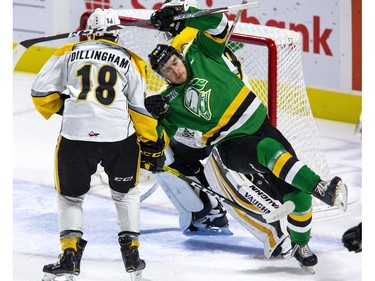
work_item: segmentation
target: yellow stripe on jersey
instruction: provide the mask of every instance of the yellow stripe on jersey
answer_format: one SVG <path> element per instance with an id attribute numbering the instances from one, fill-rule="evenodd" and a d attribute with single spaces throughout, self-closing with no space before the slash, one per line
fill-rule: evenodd
<path id="1" fill-rule="evenodd" d="M 224 43 L 226 40 L 228 35 L 229 29 L 227 29 L 227 33 L 226 34 L 223 38 L 215 37 L 206 31 L 203 32 L 205 36 L 220 44 Z"/>
<path id="2" fill-rule="evenodd" d="M 172 40 L 171 45 L 172 46 L 179 51 L 182 52 L 185 45 L 196 37 L 198 30 L 194 28 L 187 26 L 182 30 L 180 34 L 179 34 Z"/>
<path id="3" fill-rule="evenodd" d="M 151 117 L 140 113 L 133 110 L 129 108 L 129 113 L 133 122 L 138 137 L 140 141 L 145 142 L 150 141 L 155 142 L 159 139 L 159 135 L 157 130 L 157 126 L 158 120 L 155 119 Z"/>
<path id="4" fill-rule="evenodd" d="M 272 170 L 272 173 L 278 177 L 279 177 L 281 171 L 285 164 L 292 156 L 289 152 L 285 152 L 277 159 Z"/>
<path id="5" fill-rule="evenodd" d="M 245 85 L 224 113 L 223 115 L 219 121 L 216 127 L 212 128 L 211 130 L 204 134 L 203 135 L 202 140 L 203 138 L 203 143 L 206 143 L 209 138 L 210 138 L 218 132 L 224 126 L 229 122 L 234 114 L 242 104 L 249 94 L 249 90 Z"/>
<path id="6" fill-rule="evenodd" d="M 45 119 L 49 119 L 52 115 L 60 110 L 63 105 L 63 102 L 58 93 L 53 93 L 46 96 L 42 97 L 40 97 L 32 96 L 32 100 L 35 106 L 38 111 Z"/>
<path id="7" fill-rule="evenodd" d="M 72 42 L 74 43 L 70 43 L 63 46 L 56 50 L 56 53 L 55 51 L 54 56 L 62 56 L 66 53 L 70 51 L 72 51 L 72 50 L 74 46 L 75 45 L 79 43 L 77 42 Z"/>
<path id="8" fill-rule="evenodd" d="M 55 187 L 58 193 L 59 195 L 61 191 L 59 177 L 58 167 L 59 167 L 58 157 L 58 153 L 59 151 L 62 138 L 62 137 L 60 134 L 58 137 L 57 144 L 55 148 L 55 163 L 54 167 L 55 171 L 54 179 L 55 183 Z"/>
<path id="9" fill-rule="evenodd" d="M 142 76 L 142 78 L 146 80 L 146 67 L 147 65 L 145 61 L 139 56 L 127 49 L 127 51 L 131 56 L 131 57 L 130 61 L 133 62 L 136 67 L 137 72 Z"/>

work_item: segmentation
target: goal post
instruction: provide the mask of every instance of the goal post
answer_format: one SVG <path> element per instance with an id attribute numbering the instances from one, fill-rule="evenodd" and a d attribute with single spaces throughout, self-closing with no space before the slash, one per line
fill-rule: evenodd
<path id="1" fill-rule="evenodd" d="M 270 27 L 238 22 L 227 44 L 242 64 L 242 68 L 253 91 L 267 107 L 270 120 L 284 135 L 293 146 L 300 160 L 306 164 L 324 179 L 328 179 L 331 177 L 327 160 L 320 146 L 320 138 L 315 121 L 313 117 L 306 90 L 303 73 L 301 55 L 302 57 L 302 37 L 298 32 L 274 27 Z M 151 26 L 133 27 L 121 29 L 119 43 L 143 58 L 148 63 L 148 55 L 160 41 L 160 32 Z M 121 23 L 143 20 L 149 18 L 154 10 L 132 9 L 118 9 Z M 147 81 L 148 91 L 157 92 L 165 83 L 149 68 Z M 333 210 L 332 214 L 339 214 L 334 208 L 330 208 L 314 198 L 313 203 L 315 213 L 323 217 L 329 215 L 327 210 Z M 80 29 L 84 29 L 90 13 L 84 13 L 81 18 Z"/>

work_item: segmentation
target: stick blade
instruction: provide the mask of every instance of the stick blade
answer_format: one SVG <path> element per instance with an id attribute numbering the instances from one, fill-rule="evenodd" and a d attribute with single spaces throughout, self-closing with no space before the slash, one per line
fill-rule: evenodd
<path id="1" fill-rule="evenodd" d="M 276 209 L 267 214 L 262 215 L 264 219 L 265 219 L 267 223 L 271 223 L 279 220 L 291 213 L 295 208 L 295 206 L 293 202 L 291 201 L 286 201 L 286 202 Z"/>
<path id="2" fill-rule="evenodd" d="M 238 5 L 228 6 L 228 11 L 231 11 L 229 12 L 235 11 L 247 9 L 256 8 L 260 7 L 260 3 L 258 2 L 249 2 L 251 3 L 247 3 Z"/>

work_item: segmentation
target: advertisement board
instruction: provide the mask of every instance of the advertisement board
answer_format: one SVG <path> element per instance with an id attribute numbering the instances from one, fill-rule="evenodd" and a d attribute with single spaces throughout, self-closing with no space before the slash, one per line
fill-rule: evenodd
<path id="1" fill-rule="evenodd" d="M 326 0 L 322 1 L 310 0 L 299 1 L 295 0 L 268 0 L 259 2 L 261 7 L 243 11 L 240 21 L 250 23 L 290 29 L 301 33 L 303 40 L 302 62 L 306 86 L 313 102 L 320 99 L 322 94 L 328 95 L 333 94 L 335 99 L 336 94 L 350 95 L 348 103 L 353 103 L 353 96 L 357 96 L 355 103 L 359 105 L 362 92 L 362 57 L 361 48 L 362 44 L 361 29 L 362 0 Z M 99 7 L 121 9 L 158 9 L 161 5 L 161 0 L 68 0 L 64 1 L 54 0 L 13 0 L 13 31 L 15 43 L 30 38 L 43 36 L 65 32 L 76 31 L 79 27 L 79 17 L 86 11 L 91 11 Z M 213 8 L 239 4 L 242 0 L 202 0 L 198 2 L 201 8 Z M 63 44 L 63 40 L 49 43 L 44 45 L 51 47 L 57 47 Z M 227 14 L 230 20 L 234 20 L 235 14 Z M 355 113 L 354 119 L 359 117 L 360 107 Z"/>

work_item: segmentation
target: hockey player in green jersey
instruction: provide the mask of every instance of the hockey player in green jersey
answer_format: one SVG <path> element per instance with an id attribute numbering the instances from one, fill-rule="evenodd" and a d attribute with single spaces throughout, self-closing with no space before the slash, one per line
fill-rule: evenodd
<path id="1" fill-rule="evenodd" d="M 169 137 L 173 137 L 177 128 L 187 128 L 202 132 L 202 143 L 216 147 L 225 166 L 230 169 L 245 174 L 262 173 L 273 184 L 276 193 L 281 194 L 283 201 L 293 201 L 295 210 L 287 216 L 288 228 L 293 246 L 291 254 L 298 260 L 302 267 L 312 272 L 318 261 L 316 256 L 308 247 L 312 223 L 312 194 L 330 206 L 337 206 L 345 211 L 347 206 L 347 188 L 338 176 L 325 181 L 299 160 L 293 148 L 281 132 L 270 124 L 266 108 L 253 92 L 233 73 L 226 67 L 222 57 L 229 29 L 226 16 L 222 13 L 175 22 L 173 18 L 179 11 L 170 6 L 154 12 L 151 17 L 152 24 L 161 31 L 179 31 L 186 25 L 199 30 L 195 40 L 186 46 L 182 53 L 170 46 L 159 44 L 149 55 L 150 63 L 154 71 L 166 80 L 170 86 L 159 94 L 146 97 L 145 104 L 147 110 L 159 119 Z M 187 12 L 197 11 L 195 7 L 190 7 Z"/>

